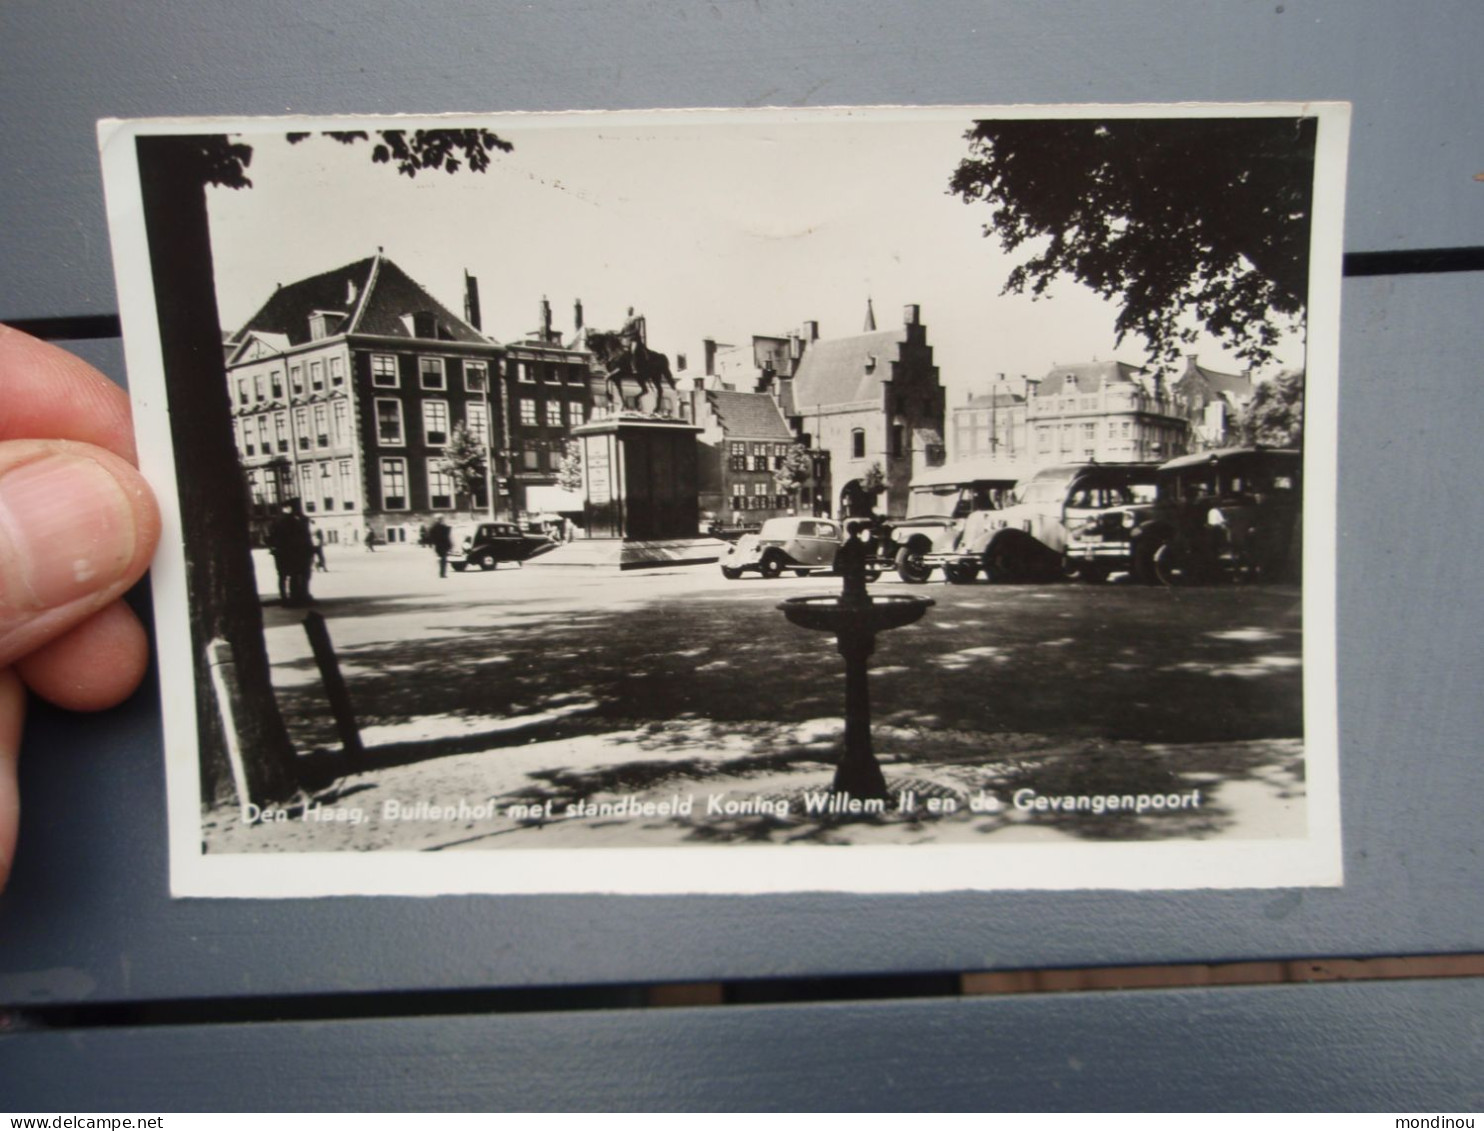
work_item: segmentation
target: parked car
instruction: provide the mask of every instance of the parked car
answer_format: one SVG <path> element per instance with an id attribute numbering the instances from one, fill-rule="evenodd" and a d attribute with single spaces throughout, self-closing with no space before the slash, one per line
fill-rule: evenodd
<path id="1" fill-rule="evenodd" d="M 826 518 L 781 517 L 767 520 L 758 532 L 746 534 L 728 546 L 726 554 L 721 560 L 721 570 L 724 576 L 733 580 L 740 578 L 745 571 L 754 570 L 765 578 L 775 578 L 790 569 L 799 577 L 818 572 L 835 572 L 837 553 L 847 537 L 847 523 Z M 873 581 L 879 577 L 879 570 L 867 570 L 866 580 Z"/>
<path id="2" fill-rule="evenodd" d="M 1017 482 L 1025 474 L 1003 460 L 972 460 L 949 465 L 918 475 L 910 484 L 906 517 L 886 520 L 880 527 L 877 550 L 883 566 L 894 568 L 902 580 L 914 584 L 928 581 L 934 568 L 924 560 L 930 552 L 950 548 L 965 519 L 974 512 L 999 510 L 1007 503 Z"/>
<path id="3" fill-rule="evenodd" d="M 950 545 L 924 555 L 925 566 L 942 565 L 949 582 L 964 583 L 973 580 L 981 569 L 991 582 L 1016 582 L 1065 576 L 1070 568 L 1066 555 L 1069 530 L 1107 509 L 1153 499 L 1157 465 L 1150 463 L 1088 463 L 1047 466 L 1017 485 L 1011 504 L 999 510 L 975 511 L 965 520 Z"/>
<path id="4" fill-rule="evenodd" d="M 448 561 L 456 571 L 462 572 L 471 566 L 483 570 L 493 570 L 502 562 L 521 562 L 554 549 L 558 543 L 543 534 L 523 531 L 516 524 L 509 522 L 488 522 L 475 525 L 466 524 L 455 527 L 452 533 L 453 550 Z"/>
<path id="5" fill-rule="evenodd" d="M 1168 462 L 1159 469 L 1156 497 L 1151 504 L 1112 510 L 1081 526 L 1069 545 L 1068 556 L 1109 569 L 1125 568 L 1141 582 L 1172 584 L 1226 580 L 1274 580 L 1301 574 L 1302 456 L 1299 451 L 1256 448 L 1234 448 L 1186 456 Z"/>

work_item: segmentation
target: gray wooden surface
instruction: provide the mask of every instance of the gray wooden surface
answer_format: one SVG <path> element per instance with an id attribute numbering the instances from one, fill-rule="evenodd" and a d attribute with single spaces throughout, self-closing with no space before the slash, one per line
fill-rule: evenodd
<path id="1" fill-rule="evenodd" d="M 11 890 L 0 899 L 0 1007 L 411 989 L 560 985 L 1280 957 L 1441 953 L 1484 950 L 1478 810 L 1481 652 L 1474 581 L 1484 527 L 1474 473 L 1484 399 L 1477 393 L 1479 274 L 1350 279 L 1343 290 L 1339 609 L 1346 887 L 1330 891 L 893 897 L 334 899 L 310 902 L 170 901 L 166 894 L 162 771 L 153 687 L 120 710 L 88 720 L 39 711 L 25 741 L 22 852 Z M 1484 120 L 1479 114 L 1484 7 L 1474 3 L 1245 2 L 1003 3 L 495 3 L 285 2 L 109 5 L 11 0 L 0 9 L 0 320 L 116 311 L 93 131 L 99 116 L 788 104 L 1343 99 L 1355 103 L 1346 246 L 1351 252 L 1480 245 Z M 928 1105 L 1307 1106 L 1419 1107 L 1446 1082 L 1447 1103 L 1477 1105 L 1480 985 L 1459 982 L 748 1010 L 35 1033 L 0 1038 L 0 1106 L 67 1097 L 145 1109 L 193 1070 L 198 1104 L 263 1106 L 275 1070 L 292 1081 L 283 1104 L 413 1106 L 520 1104 L 530 1079 L 532 1105 L 601 1105 L 605 1092 L 569 1086 L 584 1071 L 620 1106 Z M 100 340 L 76 349 L 122 380 L 120 344 Z M 807 1071 L 828 1083 L 855 1070 L 850 1091 L 809 1092 Z"/>

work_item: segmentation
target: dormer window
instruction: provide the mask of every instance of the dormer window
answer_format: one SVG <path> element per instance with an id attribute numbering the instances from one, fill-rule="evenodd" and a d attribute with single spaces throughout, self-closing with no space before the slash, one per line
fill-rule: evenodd
<path id="1" fill-rule="evenodd" d="M 438 339 L 437 321 L 435 315 L 428 311 L 420 311 L 412 313 L 413 336 L 422 339 Z"/>
<path id="2" fill-rule="evenodd" d="M 309 319 L 310 336 L 311 340 L 318 340 L 331 336 L 335 331 L 343 314 L 336 311 L 315 310 L 311 312 Z"/>
<path id="3" fill-rule="evenodd" d="M 877 365 L 877 356 L 874 354 L 868 354 L 866 358 L 865 367 L 865 372 L 869 374 L 874 373 Z"/>

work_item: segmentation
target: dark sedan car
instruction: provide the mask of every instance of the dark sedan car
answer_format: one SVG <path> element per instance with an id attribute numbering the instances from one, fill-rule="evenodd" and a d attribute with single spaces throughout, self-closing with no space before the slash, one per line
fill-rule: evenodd
<path id="1" fill-rule="evenodd" d="M 502 561 L 519 563 L 555 548 L 557 543 L 544 535 L 525 532 L 511 522 L 485 522 L 472 527 L 464 526 L 456 528 L 453 535 L 453 550 L 448 560 L 456 571 L 463 571 L 471 566 L 484 570 L 494 570 Z"/>

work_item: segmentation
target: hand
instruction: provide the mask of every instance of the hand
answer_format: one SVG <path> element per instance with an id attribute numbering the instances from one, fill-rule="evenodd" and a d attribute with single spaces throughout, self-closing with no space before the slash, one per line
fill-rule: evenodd
<path id="1" fill-rule="evenodd" d="M 18 824 L 17 761 L 27 689 L 59 706 L 92 711 L 115 705 L 134 691 L 146 669 L 148 653 L 145 631 L 120 597 L 144 574 L 159 536 L 159 519 L 152 493 L 137 471 L 128 399 L 118 387 L 79 358 L 0 325 L 0 888 L 10 873 Z"/>

